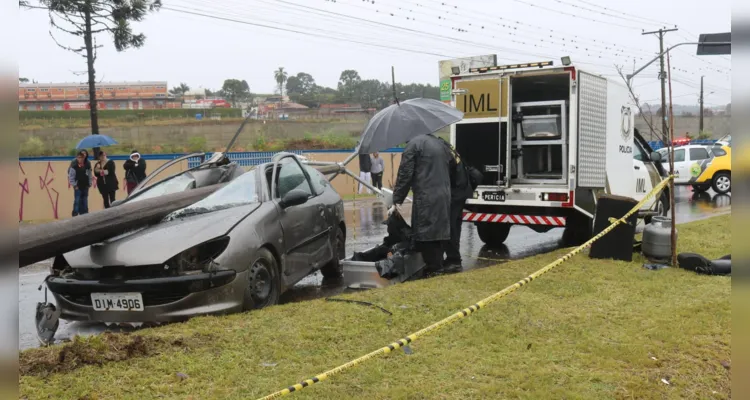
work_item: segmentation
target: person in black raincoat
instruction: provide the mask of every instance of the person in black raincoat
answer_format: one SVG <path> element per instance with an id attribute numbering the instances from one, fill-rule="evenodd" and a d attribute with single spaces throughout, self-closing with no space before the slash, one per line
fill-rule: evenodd
<path id="1" fill-rule="evenodd" d="M 460 240 L 463 217 L 463 210 L 466 200 L 471 197 L 478 181 L 481 181 L 481 173 L 472 168 L 467 166 L 461 159 L 459 155 L 453 147 L 447 142 L 442 139 L 440 139 L 450 152 L 455 161 L 455 169 L 451 176 L 451 190 L 450 223 L 451 237 L 449 241 L 445 243 L 445 261 L 446 269 L 458 271 L 462 270 L 462 261 L 460 253 Z M 478 172 L 479 177 L 475 176 Z"/>
<path id="2" fill-rule="evenodd" d="M 450 231 L 451 171 L 455 169 L 455 161 L 449 150 L 442 141 L 432 134 L 418 136 L 409 142 L 402 155 L 393 196 L 393 204 L 402 204 L 411 189 L 413 193 L 413 201 L 411 223 L 416 250 L 421 252 L 428 272 L 437 272 L 443 270 L 443 244 L 451 238 Z"/>

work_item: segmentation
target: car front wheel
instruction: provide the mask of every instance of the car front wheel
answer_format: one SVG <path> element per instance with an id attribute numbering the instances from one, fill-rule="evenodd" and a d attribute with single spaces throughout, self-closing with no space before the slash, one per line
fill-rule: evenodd
<path id="1" fill-rule="evenodd" d="M 254 261 L 248 269 L 248 281 L 244 296 L 244 311 L 259 309 L 278 303 L 281 290 L 281 286 L 277 263 L 271 252 L 264 248 L 259 250 Z"/>
<path id="2" fill-rule="evenodd" d="M 339 226 L 335 241 L 332 245 L 334 252 L 334 258 L 327 264 L 320 269 L 322 274 L 325 279 L 337 279 L 343 276 L 343 266 L 340 261 L 345 258 L 345 235 L 342 229 Z"/>
<path id="3" fill-rule="evenodd" d="M 730 173 L 722 172 L 717 174 L 713 177 L 712 186 L 713 190 L 719 194 L 725 194 L 731 191 L 731 178 Z"/>

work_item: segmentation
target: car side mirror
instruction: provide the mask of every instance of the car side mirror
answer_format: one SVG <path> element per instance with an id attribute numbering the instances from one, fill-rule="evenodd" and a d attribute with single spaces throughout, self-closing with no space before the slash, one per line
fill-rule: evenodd
<path id="1" fill-rule="evenodd" d="M 652 152 L 650 156 L 651 161 L 656 162 L 658 162 L 662 160 L 662 156 L 661 153 L 657 152 Z"/>
<path id="2" fill-rule="evenodd" d="M 302 190 L 298 189 L 294 189 L 289 192 L 282 198 L 280 202 L 280 206 L 285 209 L 293 206 L 300 205 L 306 203 L 309 197 L 308 193 Z"/>

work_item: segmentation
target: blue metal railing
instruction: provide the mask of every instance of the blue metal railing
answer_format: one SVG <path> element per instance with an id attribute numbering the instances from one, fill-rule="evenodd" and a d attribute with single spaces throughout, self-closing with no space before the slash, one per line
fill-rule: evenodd
<path id="1" fill-rule="evenodd" d="M 712 139 L 708 139 L 710 140 L 693 140 L 689 142 L 689 144 L 694 145 L 704 145 L 709 146 L 714 144 L 718 140 Z M 650 141 L 648 142 L 650 146 L 654 151 L 659 149 L 665 147 L 664 143 L 661 141 Z"/>

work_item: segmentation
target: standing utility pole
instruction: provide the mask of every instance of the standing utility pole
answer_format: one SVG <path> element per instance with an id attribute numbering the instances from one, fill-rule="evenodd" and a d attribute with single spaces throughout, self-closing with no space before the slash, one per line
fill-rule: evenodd
<path id="1" fill-rule="evenodd" d="M 658 33 L 660 45 L 659 57 L 660 61 L 660 72 L 659 77 L 661 84 L 661 100 L 662 136 L 669 153 L 669 172 L 671 177 L 669 185 L 670 194 L 669 199 L 671 215 L 671 265 L 676 267 L 676 244 L 675 211 L 674 160 L 673 131 L 668 131 L 667 125 L 666 92 L 665 86 L 667 77 L 664 66 L 664 54 L 665 56 L 663 38 L 667 32 L 678 30 L 676 27 L 672 29 L 662 29 L 652 32 L 644 32 L 643 35 Z M 672 114 L 671 109 L 671 78 L 670 81 L 670 110 L 669 114 L 671 119 Z M 674 124 L 670 120 L 670 126 Z"/>
<path id="2" fill-rule="evenodd" d="M 704 78 L 705 77 L 701 76 L 701 80 L 700 101 L 699 99 L 700 104 L 699 131 L 699 135 L 703 133 L 704 127 L 704 88 L 703 84 Z"/>
<path id="3" fill-rule="evenodd" d="M 668 135 L 667 119 L 666 96 L 666 80 L 664 56 L 664 41 L 663 43 L 664 35 L 668 32 L 677 31 L 677 27 L 672 29 L 659 29 L 658 31 L 644 32 L 642 33 L 643 35 L 658 34 L 660 46 L 659 55 L 660 53 L 660 72 L 659 77 L 661 84 L 661 105 L 662 133 L 663 141 Z M 669 172 L 673 174 L 673 171 Z"/>

